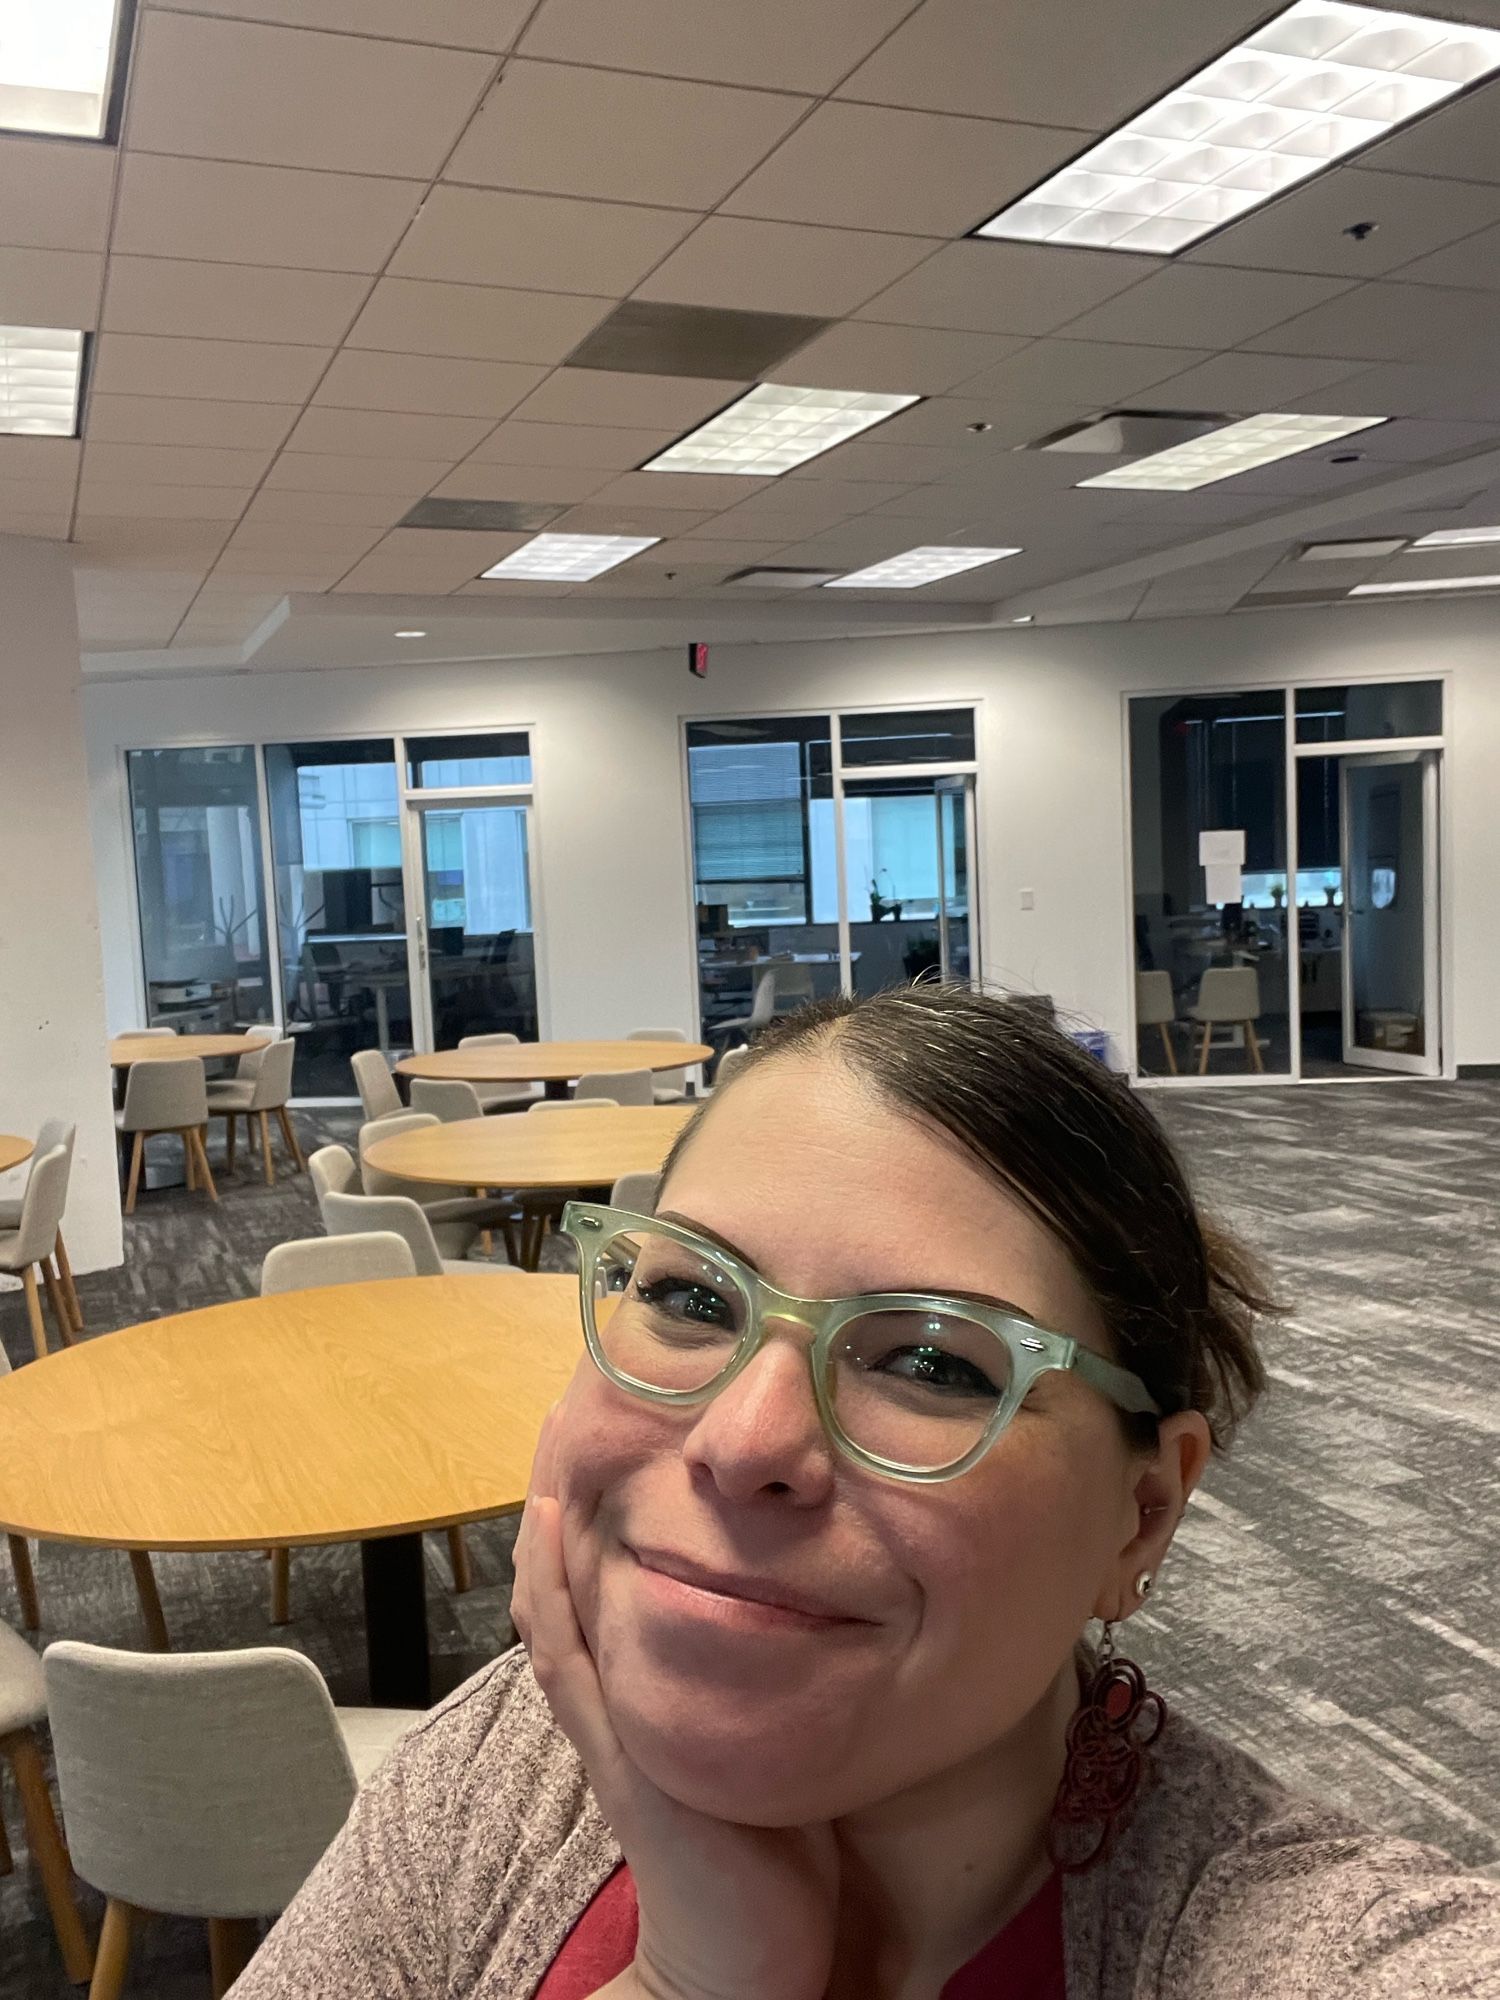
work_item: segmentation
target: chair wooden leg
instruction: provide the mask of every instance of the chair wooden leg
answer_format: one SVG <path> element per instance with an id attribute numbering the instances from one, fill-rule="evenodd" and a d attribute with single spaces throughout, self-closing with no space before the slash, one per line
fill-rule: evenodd
<path id="1" fill-rule="evenodd" d="M 73 1342 L 72 1322 L 59 1276 L 50 1259 L 42 1259 L 38 1267 L 41 1273 L 47 1296 L 48 1303 L 63 1346 L 71 1346 Z"/>
<path id="2" fill-rule="evenodd" d="M 7 1539 L 24 1630 L 35 1632 L 40 1628 L 39 1600 L 28 1541 L 20 1536 L 8 1534 Z"/>
<path id="3" fill-rule="evenodd" d="M 275 1172 L 271 1152 L 269 1121 L 267 1112 L 263 1110 L 258 1113 L 260 1139 L 265 1185 L 271 1186 L 275 1185 Z"/>
<path id="4" fill-rule="evenodd" d="M 130 1550 L 129 1557 L 149 1646 L 155 1652 L 171 1651 L 169 1635 L 148 1550 Z"/>
<path id="5" fill-rule="evenodd" d="M 472 1589 L 472 1576 L 467 1548 L 462 1527 L 453 1525 L 446 1531 L 449 1557 L 453 1578 L 453 1586 L 456 1593 L 462 1594 Z"/>
<path id="6" fill-rule="evenodd" d="M 94 1959 L 74 1896 L 74 1876 L 50 1797 L 42 1756 L 35 1736 L 27 1729 L 0 1739 L 0 1747 L 9 1761 L 21 1798 L 31 1855 L 40 1878 L 69 1981 L 82 1984 L 94 1970 Z"/>
<path id="7" fill-rule="evenodd" d="M 275 1547 L 270 1552 L 272 1568 L 270 1622 L 278 1627 L 290 1623 L 289 1587 L 290 1583 L 290 1550 L 285 1547 Z"/>
<path id="8" fill-rule="evenodd" d="M 219 1199 L 213 1175 L 201 1134 L 194 1128 L 187 1143 L 192 1147 L 198 1174 L 211 1201 L 217 1204 Z"/>
<path id="9" fill-rule="evenodd" d="M 144 1132 L 136 1132 L 133 1137 L 133 1141 L 124 1211 L 128 1215 L 134 1215 L 144 1152 L 145 1136 Z"/>
<path id="10" fill-rule="evenodd" d="M 42 1315 L 35 1267 L 28 1265 L 21 1274 L 26 1300 L 27 1313 L 36 1357 L 40 1359 L 48 1355 L 48 1346 L 45 1325 Z"/>
<path id="11" fill-rule="evenodd" d="M 1243 1025 L 1251 1066 L 1256 1073 L 1264 1074 L 1264 1066 L 1260 1044 L 1256 1035 L 1253 1022 L 1247 1019 Z"/>
<path id="12" fill-rule="evenodd" d="M 295 1170 L 304 1171 L 306 1167 L 306 1161 L 296 1133 L 295 1127 L 290 1119 L 287 1107 L 284 1105 L 277 1107 L 277 1115 L 282 1135 L 294 1164 Z"/>
<path id="13" fill-rule="evenodd" d="M 119 2000 L 124 1991 L 128 1966 L 132 1928 L 137 1913 L 131 1905 L 112 1898 L 107 1902 L 88 2000 Z"/>
<path id="14" fill-rule="evenodd" d="M 259 1931 L 252 1919 L 209 1919 L 208 1924 L 211 1964 L 212 1991 L 215 2000 L 221 2000 L 249 1963 L 259 1943 Z"/>
<path id="15" fill-rule="evenodd" d="M 1179 1073 L 1172 1042 L 1167 1024 L 1163 1022 L 1158 1024 L 1163 1046 L 1164 1054 L 1169 1073 L 1175 1076 Z"/>
<path id="16" fill-rule="evenodd" d="M 238 1123 L 237 1114 L 231 1113 L 226 1115 L 226 1130 L 225 1163 L 227 1173 L 234 1171 Z"/>
<path id="17" fill-rule="evenodd" d="M 522 1251 L 519 1231 L 516 1223 L 507 1220 L 501 1226 L 508 1259 L 512 1266 L 520 1269 L 522 1262 Z"/>
<path id="18" fill-rule="evenodd" d="M 61 1230 L 59 1229 L 55 1242 L 55 1256 L 72 1321 L 74 1334 L 80 1334 L 85 1330 L 83 1317 L 74 1279 Z"/>
<path id="19" fill-rule="evenodd" d="M 1207 1074 L 1212 1027 L 1210 1023 L 1204 1023 L 1202 1029 L 1202 1037 L 1198 1070 L 1200 1076 Z"/>

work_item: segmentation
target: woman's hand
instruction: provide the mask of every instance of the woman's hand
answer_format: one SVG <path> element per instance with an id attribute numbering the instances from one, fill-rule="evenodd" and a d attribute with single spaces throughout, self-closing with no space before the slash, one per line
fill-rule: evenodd
<path id="1" fill-rule="evenodd" d="M 612 1727 L 596 1668 L 581 1633 L 566 1574 L 560 1509 L 553 1482 L 554 1418 L 548 1417 L 533 1466 L 532 1485 L 516 1546 L 512 1615 L 555 1719 L 579 1751 L 596 1798 L 633 1872 L 641 1925 L 633 1974 L 605 1989 L 609 1995 L 637 1993 L 645 2000 L 823 2000 L 831 1975 L 837 1917 L 838 1872 L 834 1834 L 828 1826 L 782 1831 L 742 1827 L 693 1811 L 666 1795 L 630 1760 Z"/>

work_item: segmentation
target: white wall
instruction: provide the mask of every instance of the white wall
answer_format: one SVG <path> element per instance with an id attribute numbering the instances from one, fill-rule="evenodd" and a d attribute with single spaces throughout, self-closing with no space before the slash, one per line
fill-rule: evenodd
<path id="1" fill-rule="evenodd" d="M 1500 672 L 1492 658 L 1500 625 L 1491 605 L 1392 606 L 781 645 L 715 647 L 707 682 L 694 682 L 672 654 L 95 683 L 85 693 L 112 1021 L 138 1016 L 120 746 L 479 727 L 531 727 L 537 774 L 543 1032 L 563 1036 L 617 1032 L 638 1022 L 692 1027 L 693 926 L 679 731 L 681 717 L 980 701 L 980 878 L 986 975 L 1052 993 L 1062 1007 L 1121 1034 L 1128 1024 L 1133 940 L 1125 868 L 1124 693 L 1284 681 L 1450 676 L 1448 941 L 1453 965 L 1451 1057 L 1462 1063 L 1500 1062 L 1500 931 L 1490 905 L 1497 845 L 1490 799 L 1500 781 Z"/>
<path id="2" fill-rule="evenodd" d="M 75 1270 L 98 1269 L 121 1261 L 121 1237 L 94 867 L 89 835 L 87 784 L 80 697 L 81 678 L 72 574 L 66 549 L 38 541 L 0 537 L 0 894 L 0 1129 L 30 1136 L 49 1115 L 76 1122 L 79 1128 L 64 1236 Z M 25 1168 L 0 1179 L 6 1199 L 20 1195 Z"/>

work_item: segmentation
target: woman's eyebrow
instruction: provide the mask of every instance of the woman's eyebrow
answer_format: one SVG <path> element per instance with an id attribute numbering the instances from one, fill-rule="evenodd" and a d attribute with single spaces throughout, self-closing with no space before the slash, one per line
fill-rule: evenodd
<path id="1" fill-rule="evenodd" d="M 886 1287 L 880 1289 L 962 1300 L 1001 1310 L 1029 1324 L 1036 1324 L 1035 1317 L 1014 1302 L 994 1294 L 948 1285 L 927 1285 L 908 1283 L 896 1288 Z M 673 1223 L 705 1239 L 728 1253 L 751 1270 L 761 1275 L 753 1259 L 726 1237 L 695 1219 L 677 1211 L 660 1211 L 657 1219 Z"/>

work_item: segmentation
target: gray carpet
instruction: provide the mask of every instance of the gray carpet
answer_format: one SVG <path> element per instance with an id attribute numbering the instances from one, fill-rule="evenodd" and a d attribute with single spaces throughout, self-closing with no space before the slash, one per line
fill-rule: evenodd
<path id="1" fill-rule="evenodd" d="M 1215 1467 L 1183 1526 L 1159 1593 L 1133 1626 L 1134 1648 L 1163 1692 L 1306 1789 L 1340 1800 L 1378 1825 L 1439 1843 L 1473 1866 L 1500 1859 L 1500 1662 L 1495 1551 L 1500 1542 L 1500 1233 L 1500 1082 L 1154 1095 L 1207 1200 L 1268 1252 L 1295 1313 L 1270 1338 L 1273 1389 L 1231 1460 Z M 148 1195 L 129 1229 L 126 1266 L 80 1282 L 90 1333 L 254 1291 L 265 1249 L 318 1228 L 305 1178 L 287 1178 L 270 1191 L 241 1171 L 218 1212 L 181 1190 Z M 179 1646 L 266 1643 L 266 1564 L 249 1556 L 157 1558 L 166 1616 Z M 37 1564 L 47 1630 L 128 1646 L 141 1643 L 134 1597 L 124 1557 L 45 1545 Z M 354 1548 L 295 1553 L 292 1626 L 282 1633 L 331 1675 L 357 1674 L 363 1659 L 358 1553 Z M 428 1537 L 430 1624 L 437 1653 L 488 1652 L 508 1640 L 509 1523 L 469 1530 L 476 1588 L 462 1599 L 451 1593 L 441 1537 Z M 40 2000 L 66 1991 L 20 1839 L 19 1811 L 4 1779 L 0 1797 L 19 1866 L 0 1886 L 0 2000 Z M 209 1991 L 202 1927 L 161 1921 L 147 1928 L 128 1990 L 158 2000 L 198 2000 Z M 298 1113 L 305 1145 L 354 1135 L 353 1113 Z M 18 1298 L 0 1297 L 0 1337 L 18 1365 L 30 1351 Z M 17 1613 L 7 1569 L 0 1563 L 0 1617 Z"/>

